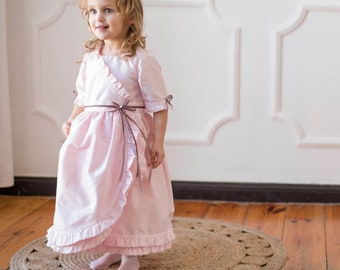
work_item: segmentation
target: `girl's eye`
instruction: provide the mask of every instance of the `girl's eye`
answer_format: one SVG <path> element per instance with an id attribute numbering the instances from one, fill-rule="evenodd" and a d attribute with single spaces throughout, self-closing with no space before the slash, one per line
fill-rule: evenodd
<path id="1" fill-rule="evenodd" d="M 114 12 L 113 9 L 109 8 L 106 8 L 105 11 L 106 14 L 110 14 Z"/>
<path id="2" fill-rule="evenodd" d="M 97 11 L 94 9 L 89 9 L 88 13 L 89 11 L 89 14 L 96 14 Z"/>

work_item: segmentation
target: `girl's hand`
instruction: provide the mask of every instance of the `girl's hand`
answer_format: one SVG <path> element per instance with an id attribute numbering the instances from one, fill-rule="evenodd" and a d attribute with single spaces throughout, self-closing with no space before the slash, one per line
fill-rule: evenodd
<path id="1" fill-rule="evenodd" d="M 162 162 L 165 156 L 164 145 L 164 138 L 166 129 L 167 121 L 167 110 L 162 110 L 164 111 L 160 111 L 153 114 L 154 138 L 154 143 L 151 149 L 151 161 L 149 165 L 150 166 L 151 164 L 153 168 L 154 168 L 158 167 Z"/>
<path id="2" fill-rule="evenodd" d="M 82 107 L 78 105 L 75 104 L 73 108 L 72 112 L 70 116 L 67 120 L 67 121 L 62 124 L 62 130 L 65 136 L 68 137 L 70 132 L 72 122 L 78 115 L 84 111 L 84 107 Z"/>
<path id="3" fill-rule="evenodd" d="M 155 143 L 152 148 L 151 151 L 151 160 L 150 164 L 147 165 L 152 166 L 152 168 L 155 168 L 159 166 L 162 162 L 165 156 L 165 152 L 164 149 L 163 144 L 157 143 Z"/>
<path id="4" fill-rule="evenodd" d="M 68 137 L 70 132 L 71 126 L 71 122 L 67 121 L 62 124 L 62 128 L 63 134 L 67 137 Z"/>

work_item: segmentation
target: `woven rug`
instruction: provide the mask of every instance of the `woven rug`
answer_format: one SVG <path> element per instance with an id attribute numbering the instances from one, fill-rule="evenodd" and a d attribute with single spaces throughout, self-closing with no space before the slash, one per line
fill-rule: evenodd
<path id="1" fill-rule="evenodd" d="M 190 218 L 174 218 L 173 222 L 176 238 L 171 249 L 161 253 L 142 256 L 139 259 L 141 265 L 140 269 L 157 270 L 205 270 L 209 269 L 214 270 L 279 270 L 283 265 L 286 258 L 285 250 L 280 241 L 270 236 L 246 227 L 234 224 L 213 220 Z M 39 238 L 20 249 L 12 258 L 10 264 L 10 270 L 60 270 L 64 269 L 73 270 L 89 270 L 89 262 L 97 258 L 102 254 L 86 253 L 80 253 L 65 255 L 59 254 L 46 247 L 46 238 Z M 108 269 L 117 269 L 120 264 L 117 264 Z"/>

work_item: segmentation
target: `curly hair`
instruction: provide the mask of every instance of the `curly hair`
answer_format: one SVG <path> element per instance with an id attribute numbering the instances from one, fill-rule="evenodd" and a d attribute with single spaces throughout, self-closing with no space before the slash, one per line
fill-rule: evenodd
<path id="1" fill-rule="evenodd" d="M 143 8 L 141 0 L 115 0 L 115 5 L 119 14 L 121 15 L 124 23 L 129 24 L 126 38 L 121 45 L 124 57 L 131 57 L 135 55 L 138 48 L 146 48 L 146 39 L 143 35 Z M 85 50 L 88 51 L 92 51 L 100 48 L 104 45 L 104 41 L 97 38 L 93 38 L 88 40 L 84 42 Z M 89 29 L 91 29 L 89 23 L 89 14 L 88 9 L 87 0 L 80 0 L 79 6 L 81 7 L 83 17 L 86 19 Z"/>

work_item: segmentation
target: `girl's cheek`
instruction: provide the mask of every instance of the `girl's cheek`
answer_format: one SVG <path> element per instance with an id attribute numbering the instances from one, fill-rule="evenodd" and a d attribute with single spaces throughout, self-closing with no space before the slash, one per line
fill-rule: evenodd
<path id="1" fill-rule="evenodd" d="M 94 27 L 94 23 L 93 20 L 89 20 L 89 22 L 88 23 L 91 29 L 92 31 Z"/>

